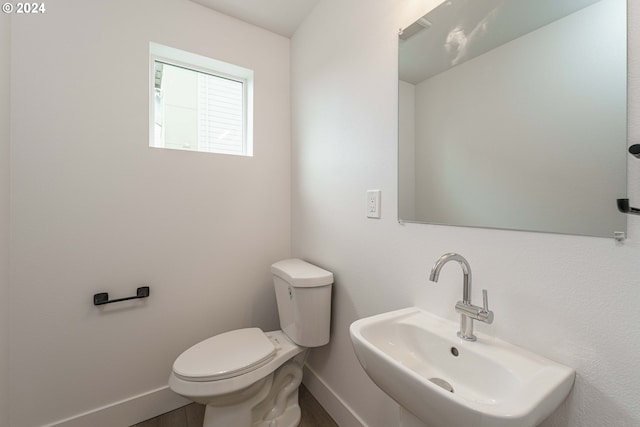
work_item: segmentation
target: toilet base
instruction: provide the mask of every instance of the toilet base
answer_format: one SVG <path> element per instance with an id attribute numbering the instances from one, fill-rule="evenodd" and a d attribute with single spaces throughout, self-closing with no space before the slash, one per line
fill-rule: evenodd
<path id="1" fill-rule="evenodd" d="M 253 427 L 296 427 L 299 425 L 301 418 L 301 412 L 300 408 L 297 404 L 295 407 L 291 407 L 286 410 L 283 414 L 276 419 L 269 421 L 263 421 L 257 424 L 254 424 Z"/>
<path id="2" fill-rule="evenodd" d="M 296 427 L 301 420 L 301 412 L 298 402 L 298 389 L 302 380 L 302 367 L 307 352 L 303 351 L 281 366 L 268 376 L 248 389 L 246 393 L 252 395 L 247 400 L 231 402 L 222 396 L 207 403 L 204 420 L 203 427 Z"/>

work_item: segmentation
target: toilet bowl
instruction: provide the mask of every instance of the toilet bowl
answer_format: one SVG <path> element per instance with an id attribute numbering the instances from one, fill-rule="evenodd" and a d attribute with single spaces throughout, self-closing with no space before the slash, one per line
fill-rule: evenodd
<path id="1" fill-rule="evenodd" d="M 182 353 L 175 361 L 169 380 L 169 386 L 173 391 L 194 401 L 206 405 L 203 427 L 296 427 L 300 420 L 300 409 L 298 403 L 298 388 L 302 380 L 302 370 L 309 347 L 320 346 L 329 342 L 329 329 L 331 286 L 333 282 L 332 273 L 298 259 L 288 259 L 272 265 L 277 304 L 282 330 L 264 332 L 258 328 L 245 328 L 219 334 L 196 344 Z"/>

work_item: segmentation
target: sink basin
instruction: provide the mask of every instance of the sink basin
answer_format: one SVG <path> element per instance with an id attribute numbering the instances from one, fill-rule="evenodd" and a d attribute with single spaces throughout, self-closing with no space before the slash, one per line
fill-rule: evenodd
<path id="1" fill-rule="evenodd" d="M 485 427 L 525 427 L 538 425 L 560 405 L 572 388 L 575 375 L 574 370 L 498 339 L 479 333 L 476 342 L 463 341 L 455 335 L 460 325 L 438 317 L 417 308 L 407 308 L 358 320 L 351 325 L 350 333 L 356 355 L 367 374 L 379 387 L 403 407 L 430 427 L 480 426 Z"/>

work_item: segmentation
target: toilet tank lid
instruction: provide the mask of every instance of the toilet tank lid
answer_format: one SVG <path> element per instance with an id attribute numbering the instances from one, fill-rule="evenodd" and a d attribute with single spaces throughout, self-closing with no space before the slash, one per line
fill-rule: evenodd
<path id="1" fill-rule="evenodd" d="M 333 274 L 328 271 L 299 259 L 287 259 L 274 263 L 271 267 L 272 274 L 281 278 L 294 287 L 312 287 L 329 285 L 333 283 Z"/>

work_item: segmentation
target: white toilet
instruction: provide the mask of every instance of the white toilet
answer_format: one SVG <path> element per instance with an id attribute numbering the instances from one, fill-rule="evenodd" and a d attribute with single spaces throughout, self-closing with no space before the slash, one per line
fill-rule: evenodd
<path id="1" fill-rule="evenodd" d="M 169 386 L 173 391 L 194 401 L 206 405 L 203 427 L 296 427 L 300 420 L 300 409 L 298 403 L 298 388 L 302 379 L 302 369 L 308 348 L 328 344 L 330 325 L 332 273 L 298 259 L 286 259 L 270 266 L 273 276 L 281 330 L 264 333 L 260 328 L 246 328 L 223 333 L 207 339 L 189 348 L 176 359 L 169 380 Z"/>

